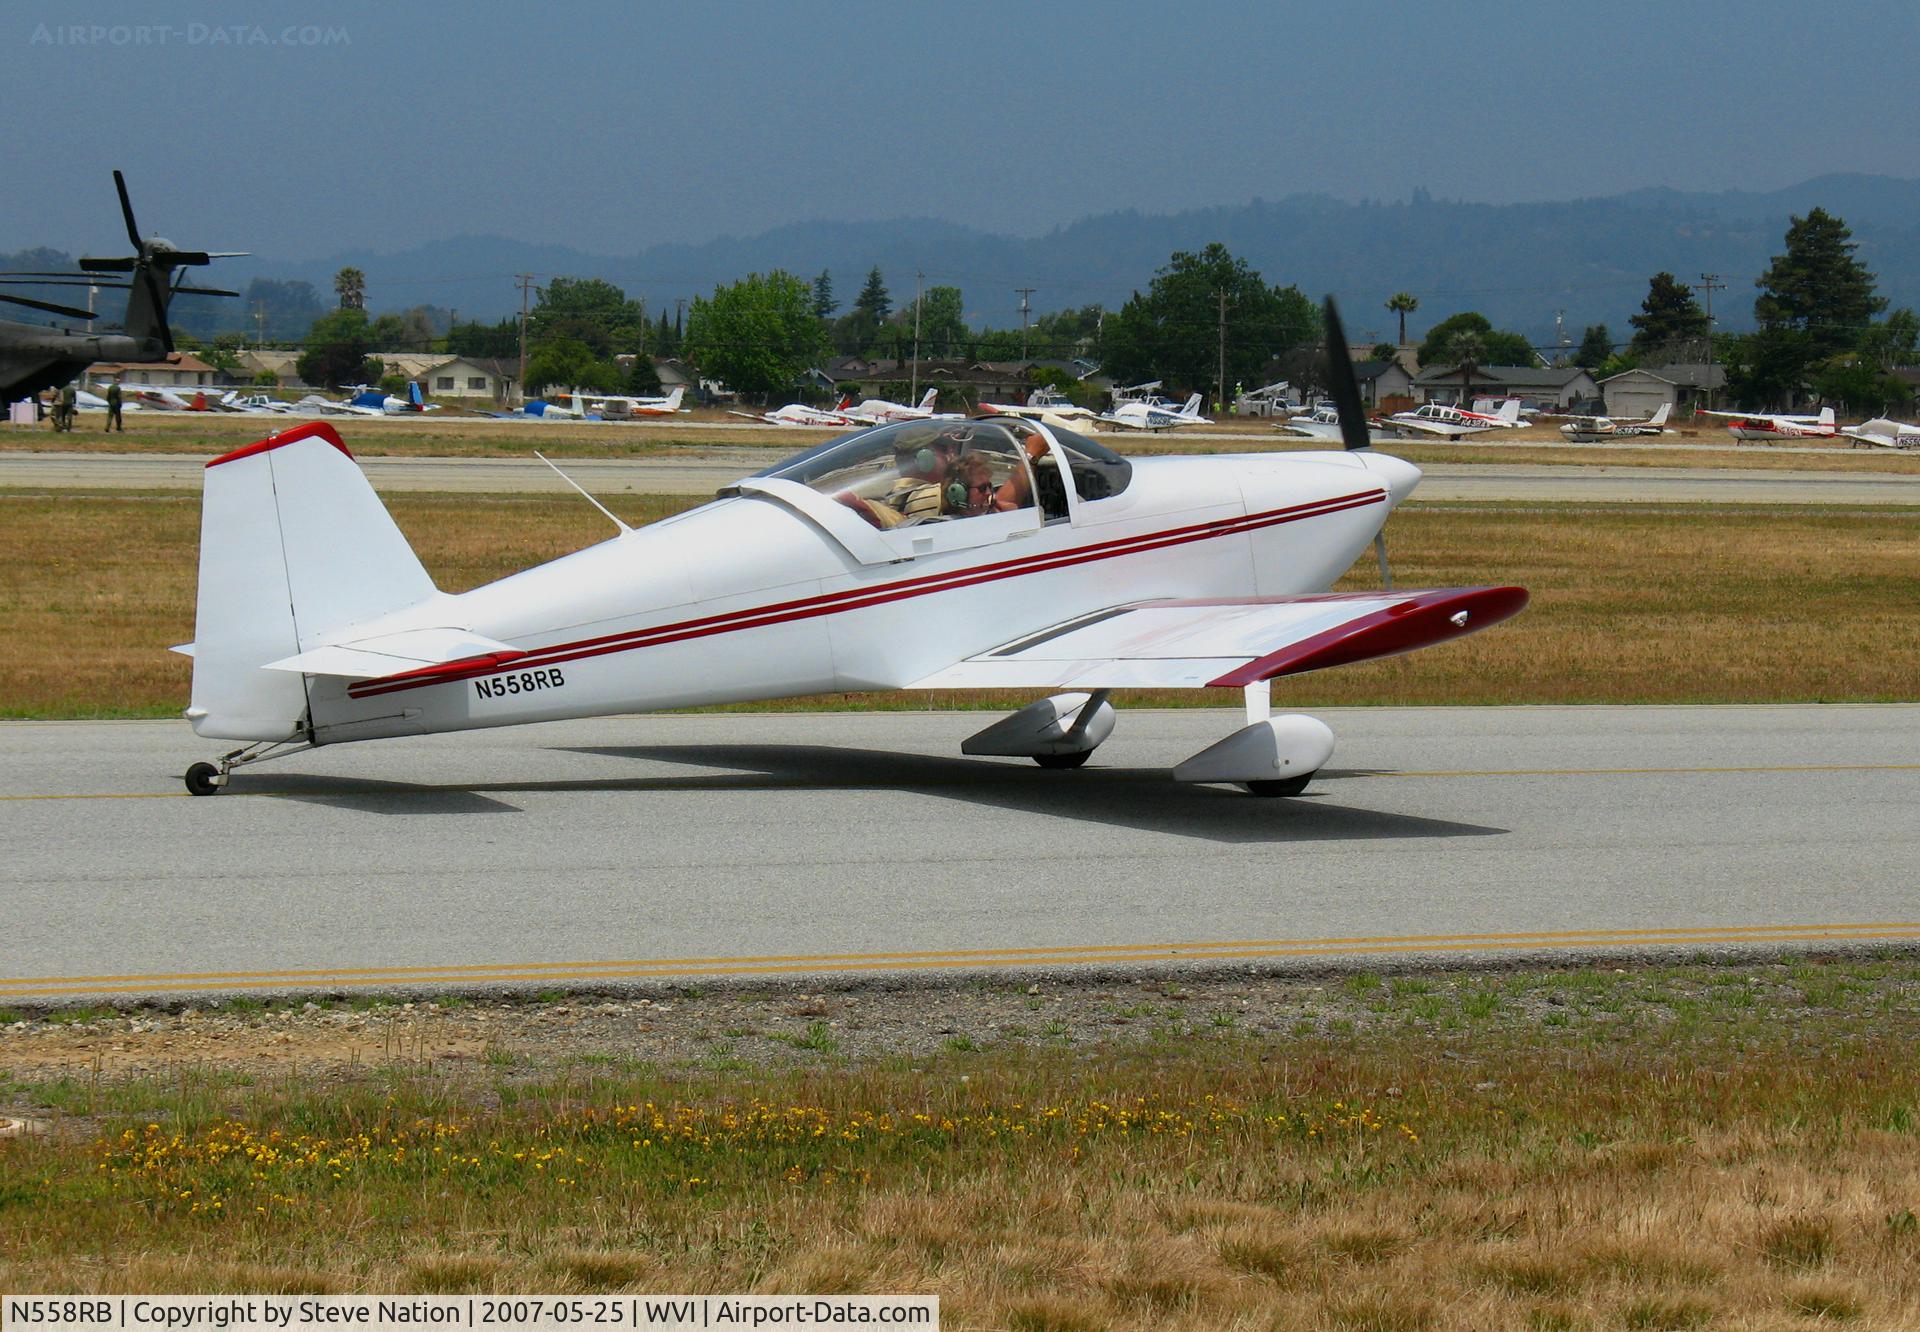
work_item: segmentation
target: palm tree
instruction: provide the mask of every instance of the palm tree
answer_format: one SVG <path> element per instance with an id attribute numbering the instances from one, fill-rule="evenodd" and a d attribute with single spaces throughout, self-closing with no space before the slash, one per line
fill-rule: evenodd
<path id="1" fill-rule="evenodd" d="M 1485 353 L 1485 344 L 1480 334 L 1470 329 L 1456 334 L 1449 341 L 1449 351 L 1458 361 L 1457 367 L 1462 377 L 1461 397 L 1458 405 L 1465 409 L 1472 406 L 1471 386 L 1473 374 L 1479 367 L 1479 360 Z"/>
<path id="2" fill-rule="evenodd" d="M 1404 346 L 1406 342 L 1406 315 L 1417 310 L 1419 306 L 1419 300 L 1410 293 L 1403 291 L 1395 294 L 1385 304 L 1385 308 L 1399 316 L 1399 338 L 1398 345 Z"/>
<path id="3" fill-rule="evenodd" d="M 349 266 L 337 271 L 334 281 L 334 289 L 339 299 L 340 309 L 360 309 L 364 307 L 365 276 L 361 269 Z"/>

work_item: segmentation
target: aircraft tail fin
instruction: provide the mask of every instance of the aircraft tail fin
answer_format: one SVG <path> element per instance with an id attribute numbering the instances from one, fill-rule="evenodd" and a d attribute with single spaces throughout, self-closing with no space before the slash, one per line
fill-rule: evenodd
<path id="1" fill-rule="evenodd" d="M 1197 416 L 1203 401 L 1203 395 L 1199 393 L 1193 393 L 1182 408 L 1180 414 L 1184 416 Z"/>
<path id="2" fill-rule="evenodd" d="M 419 381 L 408 381 L 408 401 L 414 408 L 419 409 L 425 406 Z"/>
<path id="3" fill-rule="evenodd" d="M 282 740 L 298 736 L 307 724 L 306 678 L 264 667 L 315 645 L 323 636 L 436 596 L 431 579 L 332 427 L 315 422 L 228 453 L 208 463 L 203 496 L 192 698 L 187 714 L 199 735 L 246 740 Z"/>
<path id="4" fill-rule="evenodd" d="M 1510 397 L 1503 401 L 1496 413 L 1500 419 L 1517 424 L 1520 419 L 1520 402 L 1518 398 Z"/>
<path id="5" fill-rule="evenodd" d="M 1662 404 L 1649 420 L 1648 425 L 1655 427 L 1664 427 L 1671 409 L 1671 404 Z"/>
<path id="6" fill-rule="evenodd" d="M 678 411 L 686 391 L 685 385 L 677 385 L 668 395 L 664 404 L 668 411 Z"/>
<path id="7" fill-rule="evenodd" d="M 931 411 L 937 399 L 939 391 L 937 387 L 930 387 L 923 396 L 919 404 L 920 409 Z"/>
<path id="8" fill-rule="evenodd" d="M 1819 415 L 1818 422 L 1821 426 L 1830 427 L 1834 426 L 1836 419 L 1834 409 L 1830 406 L 1823 407 Z"/>

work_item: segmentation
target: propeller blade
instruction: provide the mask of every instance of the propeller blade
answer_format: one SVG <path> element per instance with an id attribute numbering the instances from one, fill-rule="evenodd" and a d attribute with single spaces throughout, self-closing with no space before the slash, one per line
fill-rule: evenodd
<path id="1" fill-rule="evenodd" d="M 1367 421 L 1343 328 L 1332 296 L 1327 296 L 1324 303 L 1329 385 L 1337 410 L 1345 448 L 1351 452 L 1371 448 Z"/>
<path id="2" fill-rule="evenodd" d="M 136 256 L 121 258 L 98 258 L 84 257 L 78 261 L 79 267 L 85 272 L 130 272 L 141 262 Z"/>
<path id="3" fill-rule="evenodd" d="M 207 252 L 208 257 L 212 259 L 232 257 L 250 257 L 252 252 Z"/>
<path id="4" fill-rule="evenodd" d="M 138 231 L 127 188 L 121 171 L 115 168 L 113 175 L 129 239 L 136 252 L 144 253 L 145 247 Z"/>
<path id="5" fill-rule="evenodd" d="M 1383 589 L 1391 590 L 1393 585 L 1388 558 L 1384 527 L 1376 535 L 1374 544 L 1381 576 Z"/>
<path id="6" fill-rule="evenodd" d="M 0 294 L 0 302 L 6 302 L 70 318 L 82 320 L 93 320 L 98 316 L 86 310 L 45 302 L 23 297 Z"/>
<path id="7" fill-rule="evenodd" d="M 155 261 L 170 268 L 184 266 L 201 266 L 211 262 L 211 255 L 203 251 L 176 251 L 155 254 Z"/>

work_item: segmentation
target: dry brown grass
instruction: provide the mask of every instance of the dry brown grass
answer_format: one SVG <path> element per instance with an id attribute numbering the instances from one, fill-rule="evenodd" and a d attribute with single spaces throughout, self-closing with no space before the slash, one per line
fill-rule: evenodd
<path id="1" fill-rule="evenodd" d="M 1911 699 L 1920 668 L 1920 516 L 1897 512 L 1488 506 L 1463 508 L 1413 506 L 1394 517 L 1389 534 L 1396 577 L 1404 587 L 1519 582 L 1534 593 L 1530 609 L 1511 623 L 1440 649 L 1284 681 L 1276 696 L 1287 705 L 1880 701 Z M 197 566 L 198 506 L 187 496 L 0 497 L 7 542 L 0 554 L 0 717 L 170 716 L 186 702 L 190 662 L 163 649 L 192 638 L 192 593 Z M 398 494 L 389 506 L 443 589 L 463 590 L 601 539 L 607 524 L 576 498 Z M 802 700 L 780 706 L 997 707 L 1015 695 L 917 693 Z M 694 499 L 625 495 L 610 504 L 636 524 L 691 506 Z M 1137 693 L 1119 700 L 1136 707 L 1220 703 L 1208 691 Z M 1371 560 L 1363 560 L 1343 586 L 1374 586 Z"/>
<path id="2" fill-rule="evenodd" d="M 964 1328 L 1381 1329 L 1799 1327 L 1905 1328 L 1920 1324 L 1920 1139 L 1914 1130 L 1915 1019 L 1861 994 L 1856 1008 L 1784 1033 L 1759 1012 L 1676 1030 L 1570 1036 L 1557 1027 L 1373 1036 L 1363 1042 L 1240 1034 L 1129 1055 L 1024 1049 L 904 1066 L 612 1078 L 512 1087 L 450 1070 L 368 1079 L 322 1099 L 301 1085 L 197 1084 L 189 1074 L 100 1094 L 116 1103 L 45 1137 L 0 1143 L 0 1287 L 50 1290 L 915 1292 L 941 1295 L 945 1326 Z M 717 1148 L 665 1166 L 624 1141 L 559 1136 L 550 1126 L 585 1108 L 643 1100 L 719 1107 L 754 1095 L 775 1103 L 939 1115 L 1202 1095 L 1283 1112 L 1373 1105 L 1419 1132 L 1272 1132 L 1250 1117 L 1222 1134 L 969 1135 L 913 1142 L 871 1135 L 822 1149 L 844 1172 L 796 1179 L 769 1148 Z M 372 1132 L 418 1113 L 473 1126 L 449 1143 L 566 1144 L 571 1183 L 505 1161 L 465 1177 L 430 1165 L 362 1166 L 347 1181 L 295 1175 L 269 1214 L 193 1212 L 178 1190 L 209 1185 L 183 1166 L 163 1185 L 95 1169 L 122 1122 L 158 1122 L 187 1139 L 231 1118 L 307 1132 Z M 5 1100 L 32 1101 L 33 1086 L 0 1084 Z"/>

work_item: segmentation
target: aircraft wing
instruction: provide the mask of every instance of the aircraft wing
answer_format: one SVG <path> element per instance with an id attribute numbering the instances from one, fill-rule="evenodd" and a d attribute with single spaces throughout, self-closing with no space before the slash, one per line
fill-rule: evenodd
<path id="1" fill-rule="evenodd" d="M 422 674 L 477 665 L 483 658 L 497 664 L 526 654 L 522 650 L 464 629 L 445 627 L 414 629 L 327 644 L 266 664 L 264 669 L 355 679 L 385 678 L 403 674 Z"/>
<path id="2" fill-rule="evenodd" d="M 1407 419 L 1396 417 L 1390 419 L 1395 426 L 1406 429 L 1447 438 L 1457 438 L 1467 434 L 1480 433 L 1483 427 L 1464 426 L 1439 422 Z"/>
<path id="3" fill-rule="evenodd" d="M 1528 593 L 1518 587 L 1471 587 L 1222 600 L 1162 600 L 1119 606 L 1075 618 L 969 658 L 912 683 L 908 688 L 1008 688 L 1238 687 L 1273 678 L 1405 652 L 1458 637 L 1506 620 L 1527 605 Z"/>

